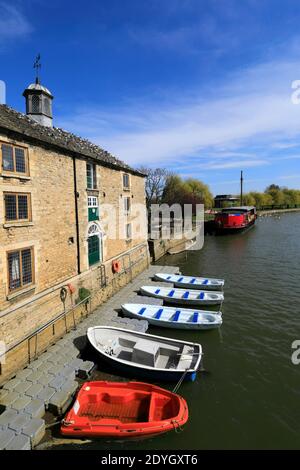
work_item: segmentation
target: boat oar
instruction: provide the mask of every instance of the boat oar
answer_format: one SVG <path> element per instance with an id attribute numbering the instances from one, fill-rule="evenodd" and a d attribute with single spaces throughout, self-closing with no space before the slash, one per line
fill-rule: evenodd
<path id="1" fill-rule="evenodd" d="M 182 357 L 186 356 L 187 357 L 203 355 L 205 353 L 194 353 L 186 354 L 182 355 L 182 353 L 178 353 L 177 355 L 176 353 L 176 356 L 180 356 Z"/>
<path id="2" fill-rule="evenodd" d="M 199 356 L 201 354 L 202 357 L 204 355 L 203 351 L 202 353 L 192 353 L 189 355 L 184 355 L 187 357 L 181 356 L 182 361 L 183 360 L 190 360 L 192 356 Z M 201 361 L 198 370 L 199 372 L 209 374 L 209 370 L 208 372 L 203 366 L 203 363 L 201 359 Z M 182 355 L 180 354 L 175 354 L 178 355 Z"/>

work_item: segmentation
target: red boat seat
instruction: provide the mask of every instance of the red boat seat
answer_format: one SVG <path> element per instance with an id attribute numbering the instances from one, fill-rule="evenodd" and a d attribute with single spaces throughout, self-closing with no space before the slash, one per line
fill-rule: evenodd
<path id="1" fill-rule="evenodd" d="M 157 421 L 166 420 L 171 418 L 177 415 L 179 411 L 178 401 L 166 396 L 167 397 L 163 397 L 158 394 L 154 392 L 151 394 L 151 398 L 149 410 L 149 422 L 153 421 Z"/>
<path id="2" fill-rule="evenodd" d="M 132 392 L 122 396 L 117 394 L 109 393 L 94 394 L 89 396 L 89 402 L 84 404 L 80 407 L 78 417 L 87 417 L 92 421 L 98 421 L 109 420 L 107 421 L 116 420 L 121 423 L 138 422 L 143 422 L 148 421 L 151 393 L 132 393 Z"/>

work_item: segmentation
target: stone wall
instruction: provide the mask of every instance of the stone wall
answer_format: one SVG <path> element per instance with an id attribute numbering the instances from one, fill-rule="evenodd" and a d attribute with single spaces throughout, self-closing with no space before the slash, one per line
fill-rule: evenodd
<path id="1" fill-rule="evenodd" d="M 180 251 L 185 249 L 186 243 L 188 240 L 183 237 L 183 238 L 179 240 L 177 239 L 150 239 L 149 242 L 149 249 L 151 258 L 154 262 L 158 260 L 162 257 L 167 254 L 169 250 L 176 250 Z"/>
<path id="2" fill-rule="evenodd" d="M 59 154 L 55 152 L 31 145 L 30 147 L 22 142 L 28 149 L 29 155 L 30 175 L 27 179 L 14 177 L 0 176 L 0 298 L 0 311 L 11 307 L 25 298 L 42 291 L 76 274 L 76 243 L 69 243 L 70 236 L 76 240 L 73 180 L 72 159 Z M 7 251 L 27 247 L 33 247 L 34 253 L 34 273 L 35 281 L 30 290 L 9 295 L 7 283 Z M 2 194 L 6 191 L 31 193 L 32 221 L 5 224 L 4 215 L 4 199 Z M 0 141 L 5 140 L 4 136 L 0 136 Z M 9 138 L 10 143 L 15 141 Z"/>
<path id="3" fill-rule="evenodd" d="M 76 169 L 74 174 L 73 156 L 22 140 L 13 140 L 12 136 L 0 135 L 0 141 L 20 145 L 28 149 L 30 174 L 27 178 L 3 174 L 0 160 L 0 341 L 4 341 L 9 349 L 20 343 L 18 347 L 11 350 L 7 357 L 7 363 L 1 367 L 0 381 L 9 376 L 18 368 L 26 364 L 32 355 L 32 347 L 36 354 L 65 332 L 65 319 L 58 320 L 57 325 L 47 327 L 39 335 L 38 342 L 35 335 L 29 342 L 27 338 L 56 318 L 64 310 L 59 295 L 62 285 L 73 284 L 75 291 L 73 295 L 68 295 L 65 306 L 66 310 L 73 307 L 78 296 L 78 288 L 84 287 L 92 291 L 90 310 L 104 301 L 133 277 L 147 267 L 149 260 L 146 230 L 146 218 L 138 218 L 132 210 L 128 215 L 127 220 L 122 219 L 120 224 L 119 206 L 123 207 L 123 197 L 131 197 L 132 204 L 136 203 L 144 207 L 145 199 L 144 178 L 130 173 L 130 190 L 123 189 L 123 172 L 97 164 L 97 188 L 92 191 L 87 190 L 86 167 L 86 160 L 79 157 L 75 159 Z M 114 238 L 108 232 L 107 219 L 103 213 L 98 224 L 103 234 L 103 258 L 98 265 L 90 267 L 88 257 L 88 230 L 91 224 L 88 220 L 88 195 L 97 195 L 100 207 L 108 204 L 111 208 L 107 218 L 112 219 L 112 212 L 116 212 L 117 233 Z M 7 258 L 7 251 L 33 247 L 34 253 L 34 283 L 27 288 L 14 292 L 8 291 Z M 32 218 L 31 222 L 5 223 L 4 214 L 4 191 L 31 193 Z M 80 272 L 78 272 L 77 253 L 77 242 L 74 183 L 76 172 L 80 262 Z M 127 222 L 132 222 L 134 236 L 130 239 L 120 238 L 120 232 Z M 77 320 L 87 313 L 84 305 L 76 308 L 69 318 Z M 113 259 L 120 261 L 121 273 L 113 273 L 111 267 Z"/>
<path id="4" fill-rule="evenodd" d="M 96 267 L 78 276 L 68 279 L 68 283 L 73 287 L 75 292 L 71 294 L 66 284 L 60 284 L 29 300 L 25 301 L 23 305 L 18 305 L 7 314 L 0 313 L 0 339 L 4 338 L 8 352 L 6 354 L 5 363 L 1 365 L 0 376 L 0 384 L 13 376 L 16 371 L 26 365 L 41 353 L 46 350 L 49 345 L 55 342 L 80 321 L 92 312 L 96 307 L 104 302 L 141 272 L 147 268 L 149 264 L 148 248 L 147 244 L 142 244 L 118 257 L 121 265 L 121 271 L 113 274 L 111 259 L 104 263 L 106 281 L 104 286 L 100 266 Z M 82 287 L 89 290 L 91 294 L 88 304 L 79 301 L 78 291 Z M 64 305 L 60 298 L 60 291 L 63 286 L 67 288 L 68 294 Z"/>

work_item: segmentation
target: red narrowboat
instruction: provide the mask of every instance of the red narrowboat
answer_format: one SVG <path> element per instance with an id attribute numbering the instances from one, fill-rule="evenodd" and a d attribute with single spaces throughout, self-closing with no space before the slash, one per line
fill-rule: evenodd
<path id="1" fill-rule="evenodd" d="M 243 230 L 255 224 L 256 218 L 257 218 L 256 209 L 254 206 L 242 206 L 238 207 L 223 208 L 222 211 L 217 213 L 215 217 L 215 223 L 216 231 L 222 233 L 231 232 L 235 232 Z"/>
<path id="2" fill-rule="evenodd" d="M 79 391 L 74 405 L 68 413 L 62 423 L 61 434 L 76 437 L 113 437 L 121 439 L 132 437 L 149 437 L 173 430 L 184 425 L 188 419 L 188 409 L 186 401 L 180 396 L 162 388 L 147 383 L 135 382 L 121 383 L 115 382 L 98 381 L 94 382 L 86 382 Z"/>

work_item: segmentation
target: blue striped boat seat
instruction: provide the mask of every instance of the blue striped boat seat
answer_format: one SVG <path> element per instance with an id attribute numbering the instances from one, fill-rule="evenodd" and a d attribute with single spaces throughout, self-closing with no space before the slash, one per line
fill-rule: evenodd
<path id="1" fill-rule="evenodd" d="M 155 292 L 155 294 L 158 294 L 160 291 L 160 289 L 157 289 Z"/>
<path id="2" fill-rule="evenodd" d="M 187 299 L 188 299 L 189 295 L 189 292 L 188 291 L 184 293 L 182 298 Z"/>
<path id="3" fill-rule="evenodd" d="M 193 324 L 194 323 L 197 323 L 198 321 L 198 312 L 194 312 L 192 319 Z"/>
<path id="4" fill-rule="evenodd" d="M 190 282 L 191 284 L 195 283 L 196 279 L 197 278 L 192 278 Z"/>
<path id="5" fill-rule="evenodd" d="M 173 296 L 175 292 L 175 290 L 172 290 L 168 293 L 168 297 L 173 297 Z"/>
<path id="6" fill-rule="evenodd" d="M 203 285 L 207 285 L 209 281 L 207 280 L 209 279 L 207 279 L 203 281 L 202 284 Z"/>
<path id="7" fill-rule="evenodd" d="M 198 297 L 198 299 L 204 299 L 204 294 L 205 296 L 204 292 L 201 292 Z"/>
<path id="8" fill-rule="evenodd" d="M 176 311 L 172 319 L 173 322 L 178 321 L 179 317 L 179 316 L 181 312 L 179 309 L 178 311 Z"/>
<path id="9" fill-rule="evenodd" d="M 159 319 L 160 318 L 163 311 L 163 308 L 162 308 L 158 310 L 155 315 L 155 319 Z"/>
<path id="10" fill-rule="evenodd" d="M 144 311 L 145 313 L 146 307 L 142 307 L 144 308 L 141 308 L 139 312 L 138 313 L 138 314 L 143 315 Z"/>
<path id="11" fill-rule="evenodd" d="M 180 277 L 177 282 L 182 282 L 183 278 L 184 277 Z"/>

